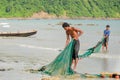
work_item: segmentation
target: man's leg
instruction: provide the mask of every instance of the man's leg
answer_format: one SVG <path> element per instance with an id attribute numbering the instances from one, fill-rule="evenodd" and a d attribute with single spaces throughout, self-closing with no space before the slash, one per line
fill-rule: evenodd
<path id="1" fill-rule="evenodd" d="M 78 62 L 79 59 L 77 58 L 76 57 L 73 69 L 75 72 Z"/>
<path id="2" fill-rule="evenodd" d="M 102 47 L 102 51 L 104 51 L 104 47 L 105 47 L 103 43 Z"/>
<path id="3" fill-rule="evenodd" d="M 74 60 L 73 70 L 75 71 L 78 61 L 78 54 L 80 45 L 79 40 L 76 40 L 74 50 L 74 58 L 75 62 Z"/>
<path id="4" fill-rule="evenodd" d="M 104 53 L 104 48 L 106 48 L 106 38 L 105 38 L 102 45 L 102 50 Z"/>
<path id="5" fill-rule="evenodd" d="M 106 52 L 108 49 L 108 42 L 106 42 Z"/>
<path id="6" fill-rule="evenodd" d="M 71 68 L 74 70 L 74 68 L 72 66 L 74 66 L 75 62 L 75 60 L 73 58 Z"/>

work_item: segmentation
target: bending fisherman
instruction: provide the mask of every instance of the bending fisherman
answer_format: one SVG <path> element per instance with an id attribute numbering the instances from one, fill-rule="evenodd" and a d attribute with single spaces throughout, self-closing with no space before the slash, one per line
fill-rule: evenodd
<path id="1" fill-rule="evenodd" d="M 73 53 L 72 56 L 72 60 L 73 68 L 71 68 L 75 71 L 78 61 L 78 54 L 80 46 L 79 38 L 83 33 L 83 31 L 79 29 L 72 27 L 67 23 L 66 22 L 62 24 L 62 26 L 66 32 L 66 43 L 65 47 L 69 44 L 70 40 L 70 36 L 73 40 L 74 39 L 75 42 L 74 47 Z"/>

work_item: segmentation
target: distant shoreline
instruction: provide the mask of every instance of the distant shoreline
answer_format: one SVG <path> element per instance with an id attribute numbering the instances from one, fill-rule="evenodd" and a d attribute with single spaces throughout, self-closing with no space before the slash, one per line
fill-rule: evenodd
<path id="1" fill-rule="evenodd" d="M 34 20 L 47 19 L 58 19 L 71 20 L 120 20 L 120 18 L 97 18 L 87 17 L 73 18 L 66 18 L 62 17 L 50 18 L 21 18 L 23 17 L 19 18 L 20 17 L 16 18 L 18 17 L 15 17 L 11 18 L 0 18 L 0 20 L 7 20 L 5 19 L 10 20 Z"/>
<path id="2" fill-rule="evenodd" d="M 93 17 L 69 17 L 65 15 L 60 16 L 56 16 L 54 13 L 54 15 L 46 13 L 47 12 L 41 11 L 42 12 L 34 13 L 32 16 L 28 17 L 9 17 L 3 18 L 5 17 L 1 18 L 0 19 L 4 19 L 17 20 L 33 20 L 46 19 L 60 19 L 71 20 L 75 20 L 76 18 L 76 20 L 80 19 L 81 20 L 120 20 L 120 18 L 112 18 L 106 17 L 108 18 L 102 17 L 95 18 Z"/>

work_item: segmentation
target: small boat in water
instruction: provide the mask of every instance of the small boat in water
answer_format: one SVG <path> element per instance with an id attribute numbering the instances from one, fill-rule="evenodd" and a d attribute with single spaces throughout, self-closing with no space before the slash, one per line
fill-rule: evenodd
<path id="1" fill-rule="evenodd" d="M 38 32 L 35 30 L 33 30 L 31 31 L 18 32 L 0 32 L 0 36 L 3 37 L 26 37 L 36 34 Z"/>

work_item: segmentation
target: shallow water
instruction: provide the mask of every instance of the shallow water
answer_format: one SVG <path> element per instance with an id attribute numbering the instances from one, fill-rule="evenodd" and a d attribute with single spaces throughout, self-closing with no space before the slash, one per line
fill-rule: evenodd
<path id="1" fill-rule="evenodd" d="M 44 75 L 38 74 L 33 74 L 25 71 L 25 70 L 30 69 L 37 69 L 43 65 L 50 63 L 59 53 L 58 49 L 59 50 L 64 48 L 66 36 L 62 26 L 57 24 L 63 22 L 68 22 L 72 24 L 72 26 L 78 27 L 84 31 L 84 35 L 80 38 L 81 45 L 80 49 L 80 53 L 82 53 L 87 49 L 93 46 L 101 39 L 103 34 L 103 30 L 105 29 L 105 25 L 109 24 L 111 27 L 111 34 L 109 42 L 109 50 L 107 53 L 99 52 L 101 53 L 96 53 L 90 57 L 79 61 L 77 68 L 77 72 L 82 73 L 92 73 L 111 72 L 120 72 L 120 45 L 120 20 L 60 20 L 52 20 L 50 19 L 46 20 L 42 19 L 40 20 L 0 20 L 0 32 L 7 32 L 5 31 L 13 32 L 11 31 L 16 32 L 30 30 L 34 29 L 38 31 L 39 32 L 35 35 L 28 37 L 20 37 L 22 38 L 16 37 L 10 37 L 8 38 L 4 37 L 0 37 L 0 69 L 5 69 L 8 71 L 0 71 L 0 79 L 3 80 L 9 80 L 7 79 L 16 80 L 27 80 L 25 79 L 34 80 L 38 80 Z"/>

